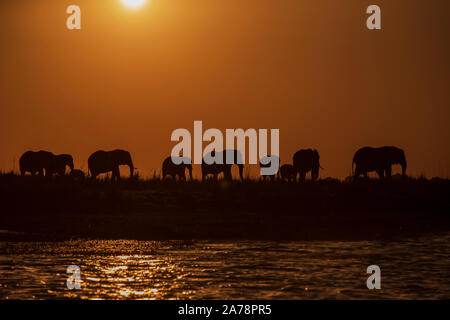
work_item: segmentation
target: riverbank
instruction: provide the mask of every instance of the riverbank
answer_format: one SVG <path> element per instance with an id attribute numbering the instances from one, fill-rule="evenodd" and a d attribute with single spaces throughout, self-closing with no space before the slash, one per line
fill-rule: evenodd
<path id="1" fill-rule="evenodd" d="M 360 180 L 356 182 L 344 182 L 333 179 L 326 179 L 313 183 L 295 184 L 276 181 L 267 183 L 252 181 L 227 183 L 223 181 L 206 183 L 132 179 L 125 179 L 116 184 L 106 181 L 74 181 L 66 177 L 47 178 L 1 174 L 0 179 L 0 202 L 2 207 L 0 218 L 0 241 L 55 241 L 73 239 L 202 240 L 364 240 L 378 239 L 383 240 L 446 232 L 450 231 L 450 181 L 445 179 L 424 179 Z"/>

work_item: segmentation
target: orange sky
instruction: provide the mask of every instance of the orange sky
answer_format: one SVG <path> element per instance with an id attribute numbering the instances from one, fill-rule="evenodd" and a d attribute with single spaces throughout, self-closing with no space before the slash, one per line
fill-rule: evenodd
<path id="1" fill-rule="evenodd" d="M 286 163 L 297 149 L 311 147 L 319 149 L 324 170 L 320 176 L 344 177 L 350 173 L 353 153 L 361 146 L 395 145 L 405 149 L 409 174 L 450 175 L 449 125 L 450 31 L 450 1 L 400 0 L 395 1 L 319 0 L 244 0 L 149 0 L 141 8 L 132 10 L 123 6 L 120 0 L 34 0 L 0 1 L 0 169 L 11 170 L 23 151 L 44 149 L 57 153 L 74 154 L 75 166 L 87 170 L 87 157 L 96 150 L 122 148 L 130 151 L 141 174 L 147 176 L 157 169 L 176 143 L 170 142 L 170 133 L 177 128 L 187 128 L 193 132 L 193 120 L 202 120 L 204 128 L 280 128 L 281 163 Z M 368 31 L 365 26 L 365 10 L 369 4 L 378 4 L 382 10 L 382 31 Z M 77 31 L 66 30 L 66 6 L 78 4 L 82 11 L 82 29 Z"/>

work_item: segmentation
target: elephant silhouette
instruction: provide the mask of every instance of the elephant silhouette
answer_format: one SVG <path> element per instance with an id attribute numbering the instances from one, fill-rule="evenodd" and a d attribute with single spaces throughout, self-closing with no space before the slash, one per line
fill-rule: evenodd
<path id="1" fill-rule="evenodd" d="M 319 173 L 319 169 L 321 168 L 320 163 L 320 157 L 318 151 L 314 149 L 301 149 L 294 154 L 293 159 L 293 164 L 295 172 L 295 181 L 299 173 L 300 177 L 300 182 L 304 182 L 306 178 L 306 174 L 311 170 L 311 180 L 314 181 L 318 179 Z"/>
<path id="2" fill-rule="evenodd" d="M 43 176 L 45 172 L 45 176 L 50 176 L 53 174 L 55 157 L 53 153 L 43 150 L 38 151 L 27 151 L 21 156 L 19 160 L 19 164 L 21 175 L 25 175 L 28 171 L 32 175 L 36 174 Z"/>
<path id="3" fill-rule="evenodd" d="M 192 166 L 191 159 L 186 157 L 172 157 L 168 157 L 163 161 L 162 168 L 162 178 L 165 179 L 167 175 L 171 176 L 175 180 L 177 175 L 179 180 L 186 180 L 186 168 L 188 171 L 190 180 L 192 181 Z"/>
<path id="4" fill-rule="evenodd" d="M 390 177 L 392 173 L 392 165 L 398 164 L 402 166 L 402 175 L 405 177 L 407 165 L 405 154 L 403 150 L 399 148 L 391 146 L 386 146 L 377 148 L 369 147 L 363 147 L 357 150 L 353 157 L 352 166 L 352 171 L 355 178 L 359 177 L 362 173 L 363 177 L 367 177 L 369 172 L 375 171 L 380 178 Z"/>
<path id="5" fill-rule="evenodd" d="M 295 181 L 296 176 L 296 172 L 294 166 L 290 164 L 285 164 L 281 166 L 279 171 L 278 174 L 279 178 L 281 178 L 281 180 L 291 182 Z"/>
<path id="6" fill-rule="evenodd" d="M 209 174 L 213 175 L 215 180 L 217 180 L 219 174 L 223 172 L 224 174 L 224 179 L 231 181 L 232 179 L 231 169 L 233 164 L 237 164 L 239 171 L 239 176 L 241 181 L 243 181 L 243 171 L 244 163 L 242 155 L 240 151 L 236 150 L 225 150 L 221 151 L 213 151 L 208 153 L 203 157 L 201 166 L 202 174 L 202 181 L 204 181 Z"/>
<path id="7" fill-rule="evenodd" d="M 90 155 L 88 159 L 88 169 L 90 174 L 94 179 L 100 174 L 105 173 L 112 172 L 112 180 L 120 180 L 120 174 L 119 165 L 125 165 L 129 166 L 130 170 L 130 177 L 132 177 L 134 172 L 134 168 L 130 153 L 124 150 L 117 149 L 112 151 L 105 151 L 101 150 L 97 151 Z"/>
<path id="8" fill-rule="evenodd" d="M 260 159 L 259 164 L 260 169 L 263 168 L 272 168 L 273 166 L 274 170 L 271 173 L 273 172 L 273 174 L 261 174 L 262 180 L 265 181 L 267 177 L 273 182 L 276 176 L 279 171 L 278 168 L 279 168 L 280 158 L 275 155 L 269 155 Z M 277 163 L 274 167 L 271 161 L 276 161 Z"/>
<path id="9" fill-rule="evenodd" d="M 71 155 L 67 154 L 61 154 L 59 155 L 55 155 L 54 157 L 53 174 L 64 175 L 65 175 L 66 170 L 66 166 L 70 167 L 71 172 L 74 168 L 73 158 Z"/>

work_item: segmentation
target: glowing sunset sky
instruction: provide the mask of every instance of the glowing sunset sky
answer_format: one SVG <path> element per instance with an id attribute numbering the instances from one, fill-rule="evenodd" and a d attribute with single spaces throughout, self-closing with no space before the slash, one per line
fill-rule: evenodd
<path id="1" fill-rule="evenodd" d="M 23 151 L 44 149 L 57 153 L 73 153 L 76 167 L 87 169 L 87 156 L 99 149 L 123 148 L 130 151 L 141 174 L 148 175 L 157 170 L 175 143 L 170 142 L 170 133 L 177 128 L 193 129 L 193 120 L 202 120 L 205 128 L 280 128 L 281 163 L 291 161 L 292 153 L 301 148 L 317 148 L 321 154 L 322 176 L 344 177 L 350 173 L 353 153 L 361 146 L 397 145 L 406 151 L 409 174 L 450 175 L 449 125 L 450 113 L 449 82 L 450 78 L 449 19 L 450 1 L 384 1 L 324 0 L 315 1 L 287 0 L 276 1 L 260 0 L 239 1 L 195 0 L 186 1 L 148 0 L 138 8 L 126 8 L 121 0 L 76 1 L 22 0 L 0 2 L 0 169 L 11 170 Z M 368 31 L 365 26 L 365 7 L 376 3 L 382 8 L 382 31 Z M 76 3 L 82 9 L 82 29 L 69 31 L 66 27 L 66 6 Z"/>

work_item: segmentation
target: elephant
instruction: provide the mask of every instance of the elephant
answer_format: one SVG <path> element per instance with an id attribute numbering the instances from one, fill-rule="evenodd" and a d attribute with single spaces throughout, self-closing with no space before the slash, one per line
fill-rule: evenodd
<path id="1" fill-rule="evenodd" d="M 162 177 L 164 180 L 167 175 L 171 176 L 175 180 L 177 175 L 180 180 L 186 180 L 186 168 L 188 171 L 190 180 L 192 181 L 192 166 L 191 159 L 186 157 L 174 157 L 174 160 L 181 164 L 176 164 L 172 161 L 172 157 L 168 157 L 163 161 L 162 168 Z"/>
<path id="2" fill-rule="evenodd" d="M 282 179 L 280 180 L 285 180 L 289 182 L 291 182 L 295 180 L 296 176 L 296 174 L 294 166 L 290 164 L 285 164 L 281 166 L 279 171 L 278 173 L 278 177 Z"/>
<path id="3" fill-rule="evenodd" d="M 236 150 L 224 150 L 219 152 L 215 151 L 210 152 L 203 157 L 201 166 L 202 174 L 202 181 L 204 181 L 209 174 L 212 174 L 217 181 L 217 175 L 223 172 L 224 174 L 224 179 L 231 181 L 232 179 L 231 169 L 233 164 L 238 165 L 239 171 L 240 180 L 243 181 L 243 171 L 244 163 L 242 155 L 240 151 Z M 229 161 L 226 161 L 228 154 Z"/>
<path id="4" fill-rule="evenodd" d="M 72 172 L 73 168 L 74 170 L 73 158 L 71 155 L 67 154 L 61 154 L 59 155 L 55 155 L 54 157 L 53 172 L 51 173 L 55 173 L 61 175 L 65 175 L 66 170 L 66 166 L 68 166 Z"/>
<path id="5" fill-rule="evenodd" d="M 319 168 L 321 168 L 320 163 L 320 157 L 318 151 L 315 149 L 301 149 L 294 154 L 293 159 L 293 164 L 295 172 L 294 173 L 295 181 L 299 173 L 300 175 L 300 182 L 305 182 L 307 172 L 311 171 L 311 180 L 314 181 L 318 179 L 319 173 Z"/>
<path id="6" fill-rule="evenodd" d="M 90 155 L 88 159 L 88 167 L 91 177 L 96 178 L 99 174 L 103 173 L 112 172 L 112 180 L 120 179 L 120 174 L 119 165 L 128 165 L 130 169 L 130 177 L 132 177 L 134 172 L 134 168 L 130 153 L 124 150 L 117 149 L 112 151 L 105 151 L 101 150 L 97 151 Z"/>
<path id="7" fill-rule="evenodd" d="M 405 176 L 407 164 L 405 154 L 403 150 L 399 148 L 391 146 L 385 146 L 377 148 L 369 147 L 363 147 L 357 150 L 353 158 L 352 165 L 352 170 L 355 178 L 359 177 L 361 174 L 367 177 L 368 172 L 375 171 L 380 178 L 390 177 L 392 172 L 392 165 L 399 164 L 402 166 L 402 175 Z"/>
<path id="8" fill-rule="evenodd" d="M 44 175 L 44 169 L 45 171 L 45 176 L 51 176 L 53 172 L 54 168 L 54 164 L 55 158 L 54 154 L 47 151 L 41 150 L 36 152 L 34 151 L 27 151 L 21 156 L 19 160 L 19 164 L 21 175 L 25 175 L 28 171 L 31 175 L 35 175 L 37 173 L 42 176 Z"/>
<path id="9" fill-rule="evenodd" d="M 278 157 L 274 155 L 269 155 L 260 159 L 259 166 L 260 166 L 260 170 L 261 172 L 261 168 L 273 168 L 273 172 L 272 170 L 270 170 L 272 174 L 262 174 L 262 172 L 261 173 L 262 180 L 265 181 L 268 176 L 272 182 L 275 178 L 279 170 L 278 171 L 280 161 L 279 157 Z M 274 166 L 273 167 L 272 160 L 276 160 L 278 163 Z"/>

